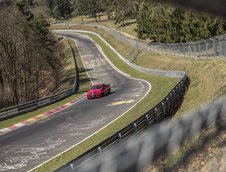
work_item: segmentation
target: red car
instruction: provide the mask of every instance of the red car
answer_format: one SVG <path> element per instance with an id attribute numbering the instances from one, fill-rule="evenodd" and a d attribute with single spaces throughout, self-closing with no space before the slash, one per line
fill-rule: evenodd
<path id="1" fill-rule="evenodd" d="M 87 98 L 89 99 L 93 98 L 102 97 L 110 93 L 111 89 L 110 91 L 110 85 L 106 85 L 103 83 L 97 83 L 99 84 L 94 84 L 87 93 Z"/>

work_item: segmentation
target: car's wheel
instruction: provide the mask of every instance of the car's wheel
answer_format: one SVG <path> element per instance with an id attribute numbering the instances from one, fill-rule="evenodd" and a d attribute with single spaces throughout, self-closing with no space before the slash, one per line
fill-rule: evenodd
<path id="1" fill-rule="evenodd" d="M 108 94 L 112 93 L 111 92 L 111 89 L 109 88 Z"/>

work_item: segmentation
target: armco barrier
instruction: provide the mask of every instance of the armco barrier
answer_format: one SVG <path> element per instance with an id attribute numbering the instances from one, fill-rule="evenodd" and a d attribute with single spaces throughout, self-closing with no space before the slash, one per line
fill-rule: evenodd
<path id="1" fill-rule="evenodd" d="M 60 171 L 75 172 L 139 172 L 144 171 L 144 168 L 151 164 L 156 160 L 163 155 L 167 155 L 177 149 L 184 141 L 192 138 L 196 135 L 201 133 L 204 129 L 208 129 L 215 128 L 216 132 L 212 135 L 214 136 L 221 131 L 226 129 L 226 95 L 202 107 L 197 111 L 192 112 L 188 114 L 177 120 L 172 121 L 168 120 L 164 121 L 148 130 L 144 132 L 138 134 L 127 142 L 114 149 L 114 151 L 105 152 L 101 154 L 97 157 L 89 161 L 85 164 L 80 165 L 77 169 L 72 163 L 67 169 L 65 168 Z M 194 171 L 225 171 L 226 169 L 224 165 L 226 158 L 224 155 L 221 162 L 221 170 L 219 170 L 216 164 L 217 162 L 210 162 L 209 170 L 205 168 L 201 170 L 201 165 L 189 170 Z M 165 169 L 164 168 L 160 171 L 177 171 L 177 169 Z M 96 147 L 95 152 L 99 152 L 100 148 Z M 225 142 L 221 142 L 221 146 L 223 146 Z M 211 164 L 216 166 L 212 168 Z M 212 152 L 209 157 L 213 156 Z"/>
<path id="2" fill-rule="evenodd" d="M 0 110 L 0 121 L 2 121 L 19 115 L 32 111 L 36 110 L 40 108 L 56 102 L 61 100 L 73 94 L 78 90 L 79 86 L 79 77 L 77 64 L 74 51 L 69 41 L 68 42 L 72 52 L 75 65 L 75 77 L 73 86 L 69 89 L 59 93 L 52 96 L 47 97 L 40 99 L 28 102 L 15 106 L 7 108 Z"/>
<path id="3" fill-rule="evenodd" d="M 55 171 L 72 171 L 82 164 L 89 160 L 90 159 L 100 154 L 101 152 L 110 148 L 121 142 L 126 140 L 135 134 L 140 132 L 147 128 L 156 124 L 162 121 L 163 119 L 168 118 L 174 114 L 179 108 L 183 100 L 184 95 L 189 85 L 189 79 L 185 74 L 184 72 L 178 72 L 174 71 L 174 74 L 177 74 L 176 78 L 177 77 L 182 79 L 180 81 L 170 92 L 162 101 L 149 111 L 146 113 L 141 117 L 123 129 L 111 136 L 107 139 L 78 157 Z M 146 72 L 151 73 L 148 69 L 144 68 L 140 68 L 137 70 L 141 70 Z M 139 67 L 134 65 L 127 61 L 125 61 L 127 64 L 135 68 Z M 56 33 L 68 34 L 69 33 L 65 31 L 61 31 L 57 32 L 56 30 Z M 167 76 L 167 72 L 163 72 L 158 74 L 161 75 L 164 73 L 164 76 Z M 124 58 L 123 57 L 118 54 L 120 58 Z M 174 76 L 174 75 L 170 77 L 176 77 Z"/>
<path id="4" fill-rule="evenodd" d="M 173 122 L 165 121 L 148 131 L 131 139 L 128 143 L 122 145 L 113 152 L 100 155 L 99 157 L 86 164 L 86 166 L 82 166 L 79 168 L 74 168 L 73 163 L 72 163 L 65 167 L 65 171 L 62 167 L 58 171 L 95 172 L 126 172 L 130 171 L 133 172 L 144 171 L 144 166 L 149 164 L 155 160 L 160 156 L 167 153 L 171 152 L 176 148 L 182 144 L 184 140 L 191 138 L 195 135 L 199 133 L 204 129 L 212 127 L 216 127 L 218 131 L 226 128 L 226 95 L 202 107 L 198 110 L 190 113 L 186 115 L 182 118 Z M 203 0 L 197 1 L 193 0 L 189 1 L 173 0 L 163 0 L 165 1 L 179 4 L 183 6 L 201 10 L 212 14 L 216 14 L 222 16 L 226 19 L 226 12 L 224 8 L 226 4 L 224 0 L 208 1 Z M 94 155 L 100 152 L 101 147 L 97 147 L 91 151 L 91 155 Z M 121 133 L 118 133 L 118 140 L 114 139 L 114 140 L 119 141 L 123 138 Z M 158 116 L 158 107 L 153 114 L 153 116 Z M 218 171 L 212 167 L 210 171 Z M 222 159 L 224 160 L 221 165 L 224 165 L 226 159 Z M 146 116 L 147 123 L 149 122 L 148 117 L 150 116 Z M 133 127 L 137 126 L 137 123 L 134 123 Z M 83 161 L 81 156 L 79 159 Z M 158 117 L 151 119 L 154 120 Z M 223 171 L 226 170 L 224 167 Z M 205 4 L 204 6 L 200 4 Z"/>
<path id="5" fill-rule="evenodd" d="M 180 78 L 180 79 L 184 77 L 185 76 L 185 72 L 183 71 L 171 71 L 155 69 L 145 68 L 132 63 L 128 60 L 126 59 L 118 52 L 105 40 L 98 34 L 94 32 L 90 31 L 78 30 L 52 30 L 52 32 L 60 35 L 70 37 L 71 34 L 76 34 L 87 33 L 92 34 L 96 36 L 104 42 L 118 57 L 124 62 L 131 67 L 137 70 L 141 71 L 145 73 L 161 76 L 172 77 L 176 78 Z M 84 35 L 86 37 L 89 39 L 91 39 L 90 38 Z"/>

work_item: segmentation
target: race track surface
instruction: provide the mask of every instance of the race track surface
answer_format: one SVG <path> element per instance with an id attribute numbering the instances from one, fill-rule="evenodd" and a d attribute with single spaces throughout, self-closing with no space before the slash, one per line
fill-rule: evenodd
<path id="1" fill-rule="evenodd" d="M 97 83 L 102 82 L 110 84 L 112 88 L 112 93 L 102 98 L 90 100 L 84 99 L 44 120 L 41 120 L 31 125 L 20 128 L 19 129 L 0 136 L 0 171 L 22 171 L 20 172 L 28 171 L 32 169 L 80 142 L 107 125 L 127 111 L 143 98 L 150 89 L 150 85 L 146 82 L 130 78 L 121 74 L 113 68 L 106 60 L 94 43 L 88 39 L 75 34 L 71 37 L 75 40 L 77 44 L 87 72 L 93 83 Z"/>

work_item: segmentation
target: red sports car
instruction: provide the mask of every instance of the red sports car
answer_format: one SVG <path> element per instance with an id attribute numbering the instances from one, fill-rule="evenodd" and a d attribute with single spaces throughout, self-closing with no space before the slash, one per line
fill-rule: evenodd
<path id="1" fill-rule="evenodd" d="M 106 85 L 103 83 L 97 83 L 99 84 L 94 84 L 87 93 L 87 98 L 89 99 L 93 98 L 102 97 L 110 93 L 111 90 L 110 85 Z"/>

